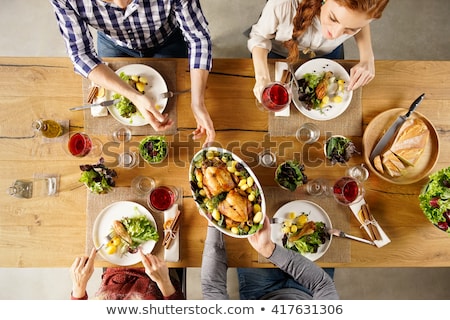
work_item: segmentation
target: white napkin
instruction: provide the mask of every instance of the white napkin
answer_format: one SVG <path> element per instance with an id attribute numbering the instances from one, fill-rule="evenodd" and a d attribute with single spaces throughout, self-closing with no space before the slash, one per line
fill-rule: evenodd
<path id="1" fill-rule="evenodd" d="M 164 260 L 168 262 L 175 262 L 179 261 L 179 252 L 180 254 L 179 245 L 179 234 L 181 229 L 179 224 L 178 230 L 177 230 L 175 238 L 172 241 L 169 248 L 165 248 L 164 251 Z M 171 208 L 165 211 L 164 212 L 164 222 L 165 224 L 167 220 L 174 218 L 178 210 L 178 204 L 174 204 Z"/>
<path id="2" fill-rule="evenodd" d="M 374 217 L 373 220 L 373 224 L 378 230 L 382 239 L 383 240 L 376 240 L 372 239 L 376 246 L 378 247 L 382 247 L 386 245 L 392 241 L 389 238 L 375 219 Z M 361 223 L 361 227 L 363 227 L 369 236 L 369 238 L 371 233 L 370 233 L 367 225 L 365 225 L 363 221 L 362 223 L 359 216 L 359 212 L 363 204 L 366 204 L 366 202 L 364 198 L 362 200 L 357 203 L 349 206 L 357 220 Z"/>
<path id="3" fill-rule="evenodd" d="M 107 107 L 97 106 L 96 107 L 92 107 L 90 108 L 91 112 L 91 115 L 94 117 L 103 117 L 108 115 L 108 111 Z M 98 103 L 102 102 L 106 100 L 106 92 L 105 95 L 103 97 L 97 98 L 94 99 L 93 103 Z M 92 86 L 95 86 L 95 84 L 92 84 Z"/>
<path id="4" fill-rule="evenodd" d="M 284 70 L 289 70 L 288 64 L 284 62 L 280 62 L 278 60 L 275 64 L 275 80 L 277 81 L 281 80 L 282 75 Z M 275 116 L 289 117 L 290 115 L 290 106 L 279 112 L 275 112 Z"/>

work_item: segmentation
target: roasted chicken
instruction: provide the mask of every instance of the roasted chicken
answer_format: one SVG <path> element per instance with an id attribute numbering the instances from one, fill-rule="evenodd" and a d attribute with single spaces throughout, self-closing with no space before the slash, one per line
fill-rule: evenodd
<path id="1" fill-rule="evenodd" d="M 203 186 L 206 194 L 209 199 L 220 194 L 224 192 L 227 192 L 235 188 L 236 184 L 226 166 L 224 165 L 217 166 L 202 166 L 203 180 Z"/>
<path id="2" fill-rule="evenodd" d="M 234 221 L 239 222 L 245 222 L 249 220 L 249 216 L 252 212 L 252 205 L 246 196 L 241 195 L 238 191 L 230 190 L 225 199 L 219 204 L 218 209 L 220 213 Z"/>

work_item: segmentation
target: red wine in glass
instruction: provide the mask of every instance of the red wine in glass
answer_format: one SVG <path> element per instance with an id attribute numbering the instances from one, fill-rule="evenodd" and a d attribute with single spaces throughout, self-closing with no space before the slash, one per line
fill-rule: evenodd
<path id="1" fill-rule="evenodd" d="M 175 202 L 177 197 L 177 193 L 175 189 L 171 187 L 165 186 L 160 186 L 153 189 L 150 194 L 148 200 L 148 206 L 160 211 L 168 210 Z"/>
<path id="2" fill-rule="evenodd" d="M 74 133 L 70 138 L 68 143 L 68 147 L 71 154 L 78 157 L 82 157 L 85 156 L 91 151 L 92 147 L 92 141 L 88 135 L 84 133 Z"/>
<path id="3" fill-rule="evenodd" d="M 355 201 L 360 200 L 363 195 L 363 190 L 358 181 L 351 177 L 342 177 L 334 184 L 333 189 L 333 193 L 336 200 L 340 203 L 345 205 L 349 205 L 355 202 Z"/>
<path id="4" fill-rule="evenodd" d="M 263 91 L 261 99 L 261 103 L 267 110 L 276 112 L 282 110 L 288 106 L 291 100 L 291 95 L 287 87 L 281 83 L 275 82 L 266 87 Z"/>

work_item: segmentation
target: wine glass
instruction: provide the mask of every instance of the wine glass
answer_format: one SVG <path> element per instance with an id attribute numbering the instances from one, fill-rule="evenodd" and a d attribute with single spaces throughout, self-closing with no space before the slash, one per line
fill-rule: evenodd
<path id="1" fill-rule="evenodd" d="M 95 139 L 91 139 L 91 137 L 85 133 L 81 132 L 76 132 L 70 136 L 68 144 L 68 148 L 70 153 L 74 156 L 79 157 L 83 157 L 89 154 L 93 156 L 97 156 L 101 154 L 102 150 L 102 144 L 99 140 Z"/>
<path id="2" fill-rule="evenodd" d="M 159 212 L 163 212 L 168 209 L 172 207 L 178 200 L 178 193 L 177 189 L 173 186 L 168 186 L 164 185 L 162 186 L 158 186 L 152 189 L 147 199 L 147 203 L 149 207 L 153 211 Z"/>
<path id="3" fill-rule="evenodd" d="M 270 83 L 264 88 L 262 92 L 260 101 L 262 101 L 256 105 L 266 111 L 278 112 L 283 110 L 289 106 L 292 98 L 292 94 L 290 86 L 291 85 L 276 81 Z"/>
<path id="4" fill-rule="evenodd" d="M 308 181 L 306 184 L 306 191 L 309 195 L 316 196 L 331 196 L 332 194 L 332 189 L 330 183 L 327 179 L 319 178 L 315 179 L 313 179 Z"/>
<path id="5" fill-rule="evenodd" d="M 356 179 L 348 176 L 344 176 L 337 180 L 334 184 L 332 188 L 333 193 L 335 200 L 339 203 L 343 205 L 350 205 L 359 201 L 363 198 L 364 194 L 364 190 L 360 182 Z"/>

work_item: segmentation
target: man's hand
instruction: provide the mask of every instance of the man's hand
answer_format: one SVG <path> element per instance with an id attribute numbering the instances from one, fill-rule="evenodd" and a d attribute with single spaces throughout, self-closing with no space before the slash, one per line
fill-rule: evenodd
<path id="1" fill-rule="evenodd" d="M 247 238 L 252 247 L 259 253 L 266 258 L 269 258 L 272 254 L 275 248 L 275 243 L 271 239 L 271 230 L 270 221 L 266 215 L 264 222 L 263 228 L 254 234 Z"/>

